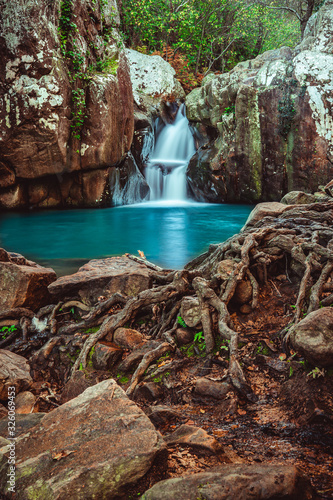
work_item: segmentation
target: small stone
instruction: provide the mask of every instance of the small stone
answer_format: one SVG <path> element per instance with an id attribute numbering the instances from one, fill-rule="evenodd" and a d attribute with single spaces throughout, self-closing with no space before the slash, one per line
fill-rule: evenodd
<path id="1" fill-rule="evenodd" d="M 228 392 L 231 390 L 231 386 L 225 382 L 214 381 L 204 377 L 197 379 L 194 390 L 194 394 L 198 396 L 211 397 L 218 400 L 223 400 Z"/>
<path id="2" fill-rule="evenodd" d="M 218 266 L 217 267 L 217 273 L 222 280 L 227 280 L 230 276 L 234 270 L 237 264 L 236 262 L 230 259 L 226 259 L 224 260 L 219 262 Z"/>
<path id="3" fill-rule="evenodd" d="M 155 425 L 159 425 L 167 423 L 171 421 L 180 420 L 182 417 L 178 412 L 167 406 L 158 405 L 156 406 L 152 406 L 147 409 L 146 414 L 153 423 Z"/>
<path id="4" fill-rule="evenodd" d="M 141 345 L 145 340 L 143 335 L 139 332 L 133 329 L 125 328 L 117 328 L 113 335 L 113 342 L 117 345 L 124 349 L 128 349 L 132 350 Z M 104 340 L 111 341 L 109 334 Z"/>
<path id="5" fill-rule="evenodd" d="M 194 297 L 183 297 L 181 304 L 180 314 L 183 320 L 188 327 L 196 327 L 201 321 L 201 314 L 199 304 L 199 300 Z"/>
<path id="6" fill-rule="evenodd" d="M 250 314 L 252 311 L 252 307 L 250 305 L 246 304 L 245 304 L 240 307 L 240 312 L 243 314 Z"/>
<path id="7" fill-rule="evenodd" d="M 32 379 L 30 375 L 30 366 L 25 358 L 9 351 L 0 349 L 0 400 L 7 401 L 8 397 L 8 391 L 9 387 L 14 386 L 15 388 L 16 396 L 20 391 L 29 389 L 32 383 Z"/>
<path id="8" fill-rule="evenodd" d="M 103 371 L 109 370 L 117 363 L 122 356 L 123 350 L 114 344 L 105 342 L 97 342 L 92 357 L 92 361 L 93 367 L 97 370 L 105 370 Z"/>
<path id="9" fill-rule="evenodd" d="M 35 395 L 28 391 L 24 391 L 24 392 L 18 394 L 16 398 L 15 399 L 16 413 L 21 414 L 30 414 L 33 409 L 38 412 L 38 408 L 35 405 L 36 399 Z"/>
<path id="10" fill-rule="evenodd" d="M 178 345 L 181 346 L 191 343 L 194 339 L 194 334 L 191 330 L 184 328 L 177 328 L 176 332 L 175 332 Z"/>
<path id="11" fill-rule="evenodd" d="M 175 444 L 179 444 L 188 446 L 192 448 L 199 449 L 208 453 L 213 454 L 220 453 L 222 450 L 221 446 L 218 442 L 214 437 L 209 435 L 206 431 L 200 428 L 195 426 L 185 425 L 181 425 L 177 430 L 170 434 L 163 437 L 166 443 L 170 445 Z"/>
<path id="12" fill-rule="evenodd" d="M 314 195 L 310 194 L 300 191 L 292 191 L 288 193 L 281 199 L 281 203 L 288 205 L 309 204 L 313 203 L 316 201 Z"/>
<path id="13" fill-rule="evenodd" d="M 138 386 L 137 387 L 134 393 L 133 399 L 136 400 L 156 401 L 163 397 L 164 392 L 161 386 L 152 382 L 148 382 Z"/>

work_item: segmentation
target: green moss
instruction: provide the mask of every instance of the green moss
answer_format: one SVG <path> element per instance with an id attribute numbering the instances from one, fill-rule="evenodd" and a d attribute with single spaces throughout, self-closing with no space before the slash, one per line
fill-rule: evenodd
<path id="1" fill-rule="evenodd" d="M 87 366 L 88 368 L 92 368 L 93 367 L 93 363 L 92 358 L 95 352 L 95 346 L 93 346 L 89 352 L 88 356 L 87 357 Z"/>

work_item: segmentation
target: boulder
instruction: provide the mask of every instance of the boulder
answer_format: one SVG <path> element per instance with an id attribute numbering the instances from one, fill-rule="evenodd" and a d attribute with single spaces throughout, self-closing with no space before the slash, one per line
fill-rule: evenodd
<path id="1" fill-rule="evenodd" d="M 96 303 L 99 296 L 109 297 L 116 292 L 131 296 L 135 296 L 140 292 L 149 288 L 152 283 L 148 269 L 144 264 L 138 263 L 126 257 L 112 257 L 107 259 L 92 260 L 80 268 L 77 273 L 69 276 L 63 276 L 50 285 L 48 289 L 53 298 L 76 297 L 87 303 L 92 304 Z"/>
<path id="2" fill-rule="evenodd" d="M 331 132 L 333 125 L 333 111 L 326 97 L 332 92 L 333 55 L 331 50 L 333 7 L 330 0 L 310 20 L 302 43 L 294 49 L 288 47 L 267 51 L 252 60 L 241 62 L 229 72 L 204 79 L 201 89 L 195 89 L 186 97 L 187 115 L 197 129 L 204 124 L 212 140 L 208 151 L 199 152 L 191 162 L 188 172 L 191 188 L 197 200 L 219 202 L 244 202 L 275 201 L 281 199 L 283 195 L 291 191 L 315 192 L 320 185 L 325 185 L 333 178 L 333 138 Z M 212 186 L 208 194 L 205 185 Z"/>
<path id="3" fill-rule="evenodd" d="M 212 454 L 220 453 L 222 450 L 221 446 L 215 438 L 211 436 L 204 430 L 198 427 L 183 424 L 172 433 L 165 436 L 164 435 L 164 439 L 168 445 L 178 444 L 199 450 L 205 452 Z"/>
<path id="4" fill-rule="evenodd" d="M 245 304 L 251 300 L 252 298 L 252 291 L 253 293 L 251 282 L 249 281 L 244 280 L 240 282 L 237 285 L 233 298 L 234 301 L 241 305 Z"/>
<path id="5" fill-rule="evenodd" d="M 187 328 L 177 328 L 175 334 L 178 346 L 182 346 L 191 343 L 194 339 L 194 335 L 193 331 Z"/>
<path id="6" fill-rule="evenodd" d="M 303 354 L 308 361 L 315 366 L 324 367 L 333 366 L 333 308 L 329 307 L 325 307 L 311 313 L 290 329 L 290 340 L 295 350 Z"/>
<path id="7" fill-rule="evenodd" d="M 315 498 L 309 479 L 294 466 L 284 465 L 263 465 L 259 464 L 251 465 L 227 465 L 215 467 L 214 469 L 184 477 L 168 479 L 156 484 L 142 495 L 141 500 L 172 500 L 180 498 L 186 498 L 186 500 L 196 500 L 201 497 L 207 500 L 236 499 L 248 500 L 253 499 L 264 500 L 301 498 L 309 500 Z"/>
<path id="8" fill-rule="evenodd" d="M 153 107 L 159 107 L 162 95 L 165 100 L 180 99 L 185 99 L 185 93 L 181 85 L 175 77 L 175 70 L 161 56 L 149 56 L 130 49 L 126 49 L 126 55 L 129 62 L 131 79 L 133 91 L 134 101 L 139 108 L 148 111 Z"/>
<path id="9" fill-rule="evenodd" d="M 128 328 L 117 328 L 113 335 L 113 342 L 118 346 L 124 349 L 128 349 L 132 350 L 139 346 L 145 342 L 144 336 L 136 330 Z M 104 339 L 110 341 L 112 339 L 108 336 Z"/>
<path id="10" fill-rule="evenodd" d="M 196 327 L 201 321 L 201 315 L 198 298 L 192 297 L 184 297 L 181 302 L 180 314 L 182 318 L 188 327 Z"/>
<path id="11" fill-rule="evenodd" d="M 46 414 L 40 422 L 26 434 L 20 437 L 20 445 L 16 447 L 16 498 L 19 500 L 31 497 L 42 500 L 61 498 L 85 499 L 102 498 L 117 498 L 129 484 L 137 481 L 149 470 L 155 459 L 159 458 L 162 470 L 166 457 L 165 443 L 148 418 L 136 405 L 127 398 L 123 390 L 112 380 L 107 380 L 87 389 L 83 394 Z M 7 453 L 0 453 L 0 493 L 4 496 L 7 480 L 5 472 L 8 466 Z"/>
<path id="12" fill-rule="evenodd" d="M 315 195 L 306 193 L 301 191 L 292 191 L 288 193 L 282 198 L 280 203 L 287 204 L 285 205 L 306 204 L 310 204 L 316 202 L 316 198 Z"/>
<path id="13" fill-rule="evenodd" d="M 15 436 L 17 437 L 21 435 L 26 434 L 29 430 L 37 425 L 45 415 L 45 413 L 32 413 L 30 414 L 17 414 L 15 418 Z M 7 417 L 0 420 L 0 436 L 7 438 L 8 434 L 8 419 Z"/>
<path id="14" fill-rule="evenodd" d="M 32 379 L 30 375 L 30 367 L 26 359 L 21 356 L 6 350 L 0 349 L 0 401 L 7 401 L 8 397 L 8 388 L 14 386 L 16 395 L 22 391 L 28 390 L 32 383 Z"/>
<path id="15" fill-rule="evenodd" d="M 133 112 L 133 96 L 127 59 L 117 29 L 119 25 L 119 15 L 116 2 L 112 0 L 96 4 L 96 0 L 76 0 L 69 5 L 70 12 L 63 13 L 64 3 L 44 1 L 23 3 L 19 0 L 13 0 L 2 8 L 0 24 L 3 70 L 0 76 L 0 100 L 2 104 L 0 112 L 0 167 L 1 179 L 0 208 L 10 209 L 34 206 L 41 207 L 101 206 L 101 197 L 110 199 L 108 174 L 110 166 L 118 165 L 125 157 L 131 146 L 134 125 Z M 70 17 L 72 29 L 70 35 L 61 32 L 65 14 Z M 87 190 L 87 177 L 97 177 L 99 182 Z M 72 79 L 73 64 L 81 77 Z M 65 36 L 69 43 L 65 51 L 61 39 Z M 103 170 L 99 176 L 92 173 L 94 169 Z"/>
<path id="16" fill-rule="evenodd" d="M 253 226 L 264 218 L 267 217 L 277 217 L 287 210 L 291 208 L 282 203 L 276 202 L 264 202 L 256 205 L 249 215 L 244 227 L 242 230 L 250 226 Z"/>
<path id="17" fill-rule="evenodd" d="M 25 259 L 21 256 L 16 257 L 1 248 L 0 257 L 0 312 L 17 307 L 25 307 L 36 310 L 47 304 L 50 297 L 47 287 L 52 282 L 56 280 L 56 273 L 51 269 L 45 268 Z"/>

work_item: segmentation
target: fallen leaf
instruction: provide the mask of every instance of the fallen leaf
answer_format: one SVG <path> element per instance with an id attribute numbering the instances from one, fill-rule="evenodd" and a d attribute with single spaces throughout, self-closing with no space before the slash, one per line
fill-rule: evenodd
<path id="1" fill-rule="evenodd" d="M 59 460 L 66 457 L 71 454 L 74 453 L 75 453 L 75 451 L 63 450 L 62 451 L 52 456 L 53 460 Z"/>
<path id="2" fill-rule="evenodd" d="M 237 413 L 240 415 L 246 415 L 247 412 L 245 410 L 239 409 L 238 408 Z"/>
<path id="3" fill-rule="evenodd" d="M 140 256 L 140 257 L 145 258 L 146 258 L 143 251 L 139 250 L 138 251 L 138 252 Z"/>
<path id="4" fill-rule="evenodd" d="M 286 358 L 287 357 L 285 353 L 281 353 L 279 356 L 279 359 L 282 361 L 284 361 Z"/>
<path id="5" fill-rule="evenodd" d="M 200 410 L 201 413 L 205 413 L 205 410 L 201 409 Z"/>

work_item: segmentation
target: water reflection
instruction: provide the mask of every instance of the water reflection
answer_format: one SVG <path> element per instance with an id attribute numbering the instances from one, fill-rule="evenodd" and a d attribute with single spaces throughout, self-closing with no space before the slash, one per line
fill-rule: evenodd
<path id="1" fill-rule="evenodd" d="M 240 230 L 251 210 L 251 206 L 193 204 L 185 203 L 174 206 L 164 203 L 148 203 L 137 205 L 105 209 L 36 212 L 0 214 L 0 245 L 7 250 L 18 252 L 39 263 L 55 267 L 58 273 L 72 272 L 84 261 L 94 258 L 130 253 L 137 254 L 138 249 L 143 251 L 148 259 L 166 268 L 181 268 L 191 259 L 207 249 L 210 243 L 217 243 L 223 241 Z"/>

